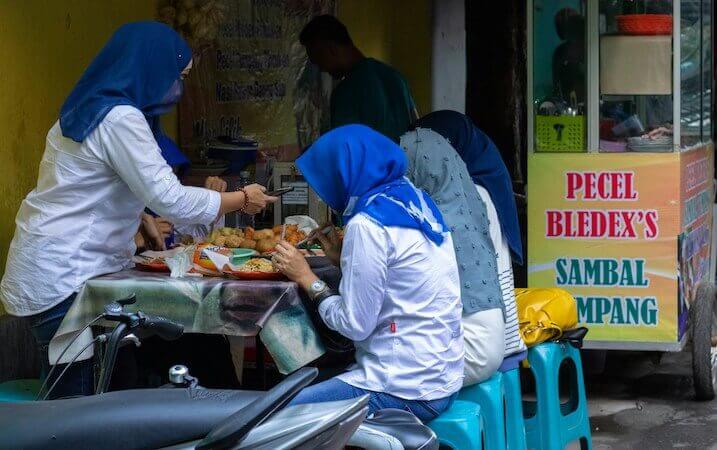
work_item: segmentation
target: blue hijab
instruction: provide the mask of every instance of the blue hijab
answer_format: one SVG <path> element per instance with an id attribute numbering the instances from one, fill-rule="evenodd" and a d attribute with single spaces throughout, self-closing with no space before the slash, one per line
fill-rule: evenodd
<path id="1" fill-rule="evenodd" d="M 473 123 L 470 118 L 463 114 L 448 110 L 441 110 L 429 114 L 419 119 L 413 128 L 418 127 L 430 129 L 447 139 L 465 162 L 469 173 L 474 182 L 487 190 L 495 206 L 502 229 L 514 258 L 518 264 L 523 264 L 523 256 L 521 234 L 514 195 L 510 176 L 498 149 L 489 137 L 477 127 Z"/>
<path id="2" fill-rule="evenodd" d="M 88 67 L 61 107 L 60 122 L 63 135 L 77 142 L 82 142 L 98 125 L 112 108 L 119 105 L 131 105 L 143 112 L 155 134 L 159 135 L 158 116 L 167 112 L 179 101 L 182 91 L 181 73 L 192 59 L 192 53 L 188 45 L 172 28 L 158 22 L 147 21 L 127 24 L 118 29 Z"/>
<path id="3" fill-rule="evenodd" d="M 162 156 L 170 167 L 177 170 L 178 174 L 180 174 L 190 166 L 190 160 L 184 155 L 176 144 L 167 136 L 160 132 L 160 134 L 155 136 L 156 139 L 161 151 Z"/>
<path id="4" fill-rule="evenodd" d="M 330 131 L 317 140 L 296 162 L 297 167 L 308 183 L 321 199 L 334 210 L 343 214 L 344 223 L 348 223 L 357 214 L 364 213 L 382 225 L 420 230 L 427 238 L 438 245 L 442 244 L 448 229 L 437 207 L 429 195 L 415 187 L 405 176 L 408 164 L 405 154 L 393 141 L 368 127 L 361 125 L 347 125 Z"/>

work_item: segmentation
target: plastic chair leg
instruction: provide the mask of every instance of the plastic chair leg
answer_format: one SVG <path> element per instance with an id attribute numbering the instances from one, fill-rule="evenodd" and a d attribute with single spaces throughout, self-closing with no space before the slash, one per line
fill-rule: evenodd
<path id="1" fill-rule="evenodd" d="M 506 433 L 506 448 L 509 450 L 527 450 L 526 434 L 522 404 L 522 395 L 520 381 L 520 374 L 519 369 L 514 369 L 503 373 L 503 381 L 505 393 L 505 411 Z"/>

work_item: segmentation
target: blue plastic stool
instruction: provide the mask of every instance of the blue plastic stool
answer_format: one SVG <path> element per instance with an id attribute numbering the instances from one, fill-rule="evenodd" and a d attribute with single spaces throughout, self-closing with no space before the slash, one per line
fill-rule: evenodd
<path id="1" fill-rule="evenodd" d="M 474 402 L 480 406 L 480 411 L 485 427 L 485 442 L 487 450 L 504 450 L 506 447 L 506 435 L 504 399 L 505 394 L 503 383 L 503 375 L 499 370 L 490 378 L 480 383 L 465 387 L 459 392 L 459 400 Z"/>
<path id="2" fill-rule="evenodd" d="M 0 383 L 0 402 L 23 402 L 34 401 L 41 387 L 42 381 L 35 379 L 21 379 Z"/>
<path id="3" fill-rule="evenodd" d="M 528 353 L 528 362 L 535 378 L 537 402 L 524 402 L 524 410 L 536 412 L 534 416 L 525 418 L 526 437 L 529 448 L 540 450 L 563 450 L 568 443 L 579 440 L 583 449 L 592 449 L 591 433 L 580 351 L 567 343 L 544 343 L 530 349 Z M 559 370 L 564 360 L 571 360 L 575 368 L 574 376 L 569 381 L 570 398 L 566 404 L 561 404 L 559 394 Z"/>
<path id="4" fill-rule="evenodd" d="M 506 446 L 507 450 L 526 450 L 527 446 L 525 426 L 522 403 L 522 394 L 520 380 L 520 362 L 527 358 L 527 350 L 518 354 L 512 355 L 505 359 L 499 370 L 502 374 L 503 378 L 503 385 L 505 396 L 505 424 Z"/>
<path id="5" fill-rule="evenodd" d="M 438 417 L 429 423 L 428 425 L 436 434 L 441 445 L 448 446 L 456 450 L 478 450 L 482 449 L 482 432 L 480 408 L 476 403 L 457 400 L 447 410 Z"/>

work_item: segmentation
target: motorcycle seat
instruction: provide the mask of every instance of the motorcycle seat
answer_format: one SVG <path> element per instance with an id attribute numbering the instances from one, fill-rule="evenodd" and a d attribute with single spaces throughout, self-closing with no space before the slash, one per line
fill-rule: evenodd
<path id="1" fill-rule="evenodd" d="M 376 412 L 372 417 L 365 420 L 354 435 L 347 445 L 366 448 L 402 448 L 406 450 L 430 450 L 438 448 L 438 439 L 432 430 L 426 426 L 410 412 L 397 409 L 384 409 Z"/>
<path id="2" fill-rule="evenodd" d="M 158 448 L 203 438 L 220 422 L 265 393 L 254 391 L 188 389 L 145 389 L 121 391 L 71 399 L 20 403 L 0 403 L 0 448 L 8 450 L 15 449 L 31 450 L 90 449 L 121 450 Z"/>

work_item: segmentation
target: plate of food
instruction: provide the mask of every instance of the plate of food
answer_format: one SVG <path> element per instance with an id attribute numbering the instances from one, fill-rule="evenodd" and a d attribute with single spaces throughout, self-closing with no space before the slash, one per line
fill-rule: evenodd
<path id="1" fill-rule="evenodd" d="M 224 273 L 239 279 L 250 280 L 286 280 L 285 276 L 275 268 L 273 262 L 267 258 L 251 258 L 236 270 L 229 270 L 225 269 Z"/>
<path id="2" fill-rule="evenodd" d="M 281 238 L 283 231 L 285 240 L 293 245 L 297 244 L 306 238 L 306 234 L 298 228 L 298 225 L 292 224 L 288 224 L 283 226 L 279 225 L 272 228 L 258 230 L 248 227 L 243 229 L 237 228 L 225 227 L 214 231 L 207 237 L 206 242 L 219 247 L 253 249 L 260 253 L 271 253 Z"/>

